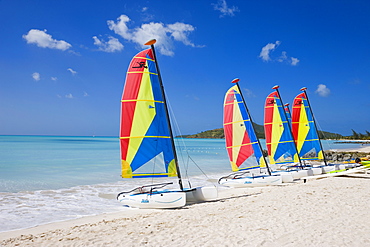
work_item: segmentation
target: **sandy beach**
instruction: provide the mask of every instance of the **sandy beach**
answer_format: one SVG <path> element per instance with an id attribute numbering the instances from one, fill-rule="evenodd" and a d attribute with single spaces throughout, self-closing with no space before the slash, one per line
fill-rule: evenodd
<path id="1" fill-rule="evenodd" d="M 222 191 L 219 199 L 211 202 L 189 205 L 183 208 L 174 210 L 130 210 L 126 212 L 107 214 L 50 224 L 22 230 L 0 233 L 1 246 L 370 246 L 370 174 L 355 174 L 347 177 L 335 177 L 310 181 L 305 184 L 301 181 L 286 185 L 256 188 L 230 189 Z"/>
<path id="2" fill-rule="evenodd" d="M 333 149 L 334 151 L 343 152 L 355 152 L 370 153 L 370 145 L 363 145 L 363 147 L 357 148 L 341 149 Z"/>

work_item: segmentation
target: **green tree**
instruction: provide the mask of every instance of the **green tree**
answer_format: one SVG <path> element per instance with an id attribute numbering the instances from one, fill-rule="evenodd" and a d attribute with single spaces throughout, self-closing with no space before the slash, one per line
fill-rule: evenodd
<path id="1" fill-rule="evenodd" d="M 353 134 L 352 134 L 351 138 L 352 137 L 351 139 L 359 139 L 359 134 L 355 131 L 352 129 L 351 129 Z"/>
<path id="2" fill-rule="evenodd" d="M 359 139 L 363 140 L 367 138 L 366 137 L 364 134 L 360 133 L 359 134 Z"/>

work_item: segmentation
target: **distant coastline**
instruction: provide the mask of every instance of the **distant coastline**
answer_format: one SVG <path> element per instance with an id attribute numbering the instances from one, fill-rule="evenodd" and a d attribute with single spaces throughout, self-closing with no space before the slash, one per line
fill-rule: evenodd
<path id="1" fill-rule="evenodd" d="M 341 141 L 337 141 L 333 143 L 338 143 L 353 144 L 370 144 L 370 139 L 369 141 L 359 140 L 345 140 Z"/>
<path id="2" fill-rule="evenodd" d="M 370 143 L 370 136 L 364 135 L 362 135 L 360 139 L 358 134 L 355 131 L 353 136 L 345 136 L 335 133 L 333 133 L 325 131 L 319 131 L 319 135 L 320 139 L 342 140 L 351 143 L 354 141 L 363 141 L 365 145 Z M 175 137 L 188 138 L 202 138 L 211 139 L 223 139 L 225 138 L 223 128 L 216 128 L 218 129 L 214 129 L 200 132 L 201 133 L 186 135 L 181 135 Z M 256 134 L 259 139 L 265 139 L 264 128 L 264 126 L 259 124 L 253 123 Z"/>

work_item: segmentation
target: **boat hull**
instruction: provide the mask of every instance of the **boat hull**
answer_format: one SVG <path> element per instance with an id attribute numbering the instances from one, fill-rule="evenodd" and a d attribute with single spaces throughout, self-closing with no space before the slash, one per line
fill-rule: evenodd
<path id="1" fill-rule="evenodd" d="M 343 171 L 347 169 L 354 168 L 347 164 L 330 164 L 326 166 L 323 166 L 322 168 L 323 174 L 328 173 Z"/>
<path id="2" fill-rule="evenodd" d="M 305 182 L 308 180 L 320 179 L 330 177 L 340 176 L 347 175 L 353 173 L 365 171 L 369 169 L 370 167 L 363 166 L 359 167 L 358 167 L 346 170 L 334 170 L 334 171 L 319 175 L 315 176 L 304 177 L 300 179 L 303 180 Z"/>
<path id="3" fill-rule="evenodd" d="M 298 179 L 300 179 L 302 177 L 311 176 L 313 175 L 313 171 L 310 169 L 296 169 L 294 170 L 289 170 L 278 172 L 279 173 L 286 174 L 290 174 L 292 176 L 293 180 Z"/>
<path id="4" fill-rule="evenodd" d="M 186 203 L 196 203 L 201 202 L 210 201 L 214 200 L 218 198 L 218 192 L 217 187 L 213 186 L 205 187 L 197 187 L 192 189 L 186 190 Z"/>
<path id="5" fill-rule="evenodd" d="M 274 174 L 272 175 L 277 175 L 281 176 L 282 180 L 282 183 L 290 183 L 294 181 L 293 175 L 288 171 L 276 171 L 272 173 Z"/>
<path id="6" fill-rule="evenodd" d="M 283 183 L 293 182 L 293 180 L 300 179 L 303 177 L 319 175 L 321 175 L 323 172 L 321 167 L 310 167 L 312 168 L 302 169 L 292 170 L 280 171 L 273 172 L 276 174 L 281 174 L 282 177 L 283 175 Z"/>
<path id="7" fill-rule="evenodd" d="M 271 185 L 275 185 L 282 184 L 282 176 L 278 175 L 276 175 L 271 176 L 260 176 L 252 177 L 232 178 L 226 178 L 220 179 L 219 183 L 224 186 L 236 188 L 251 187 L 258 187 Z"/>
<path id="8" fill-rule="evenodd" d="M 134 208 L 149 209 L 160 209 L 179 208 L 185 206 L 186 202 L 186 193 L 179 191 L 165 191 L 161 192 L 149 193 L 135 194 L 131 194 L 119 195 L 117 199 L 121 203 L 125 206 Z"/>
<path id="9" fill-rule="evenodd" d="M 320 167 L 312 167 L 311 169 L 313 173 L 314 177 L 316 175 L 318 175 L 322 174 L 322 168 Z"/>

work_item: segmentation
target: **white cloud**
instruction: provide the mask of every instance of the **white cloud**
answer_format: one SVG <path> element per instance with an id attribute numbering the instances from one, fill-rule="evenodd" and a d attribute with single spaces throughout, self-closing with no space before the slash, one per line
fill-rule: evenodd
<path id="1" fill-rule="evenodd" d="M 66 95 L 65 94 L 65 98 L 73 99 L 74 98 L 72 94 L 70 93 Z"/>
<path id="2" fill-rule="evenodd" d="M 83 96 L 86 97 L 88 97 L 90 95 L 86 92 L 84 92 Z"/>
<path id="3" fill-rule="evenodd" d="M 323 97 L 327 97 L 330 93 L 330 89 L 326 87 L 327 86 L 323 84 L 319 84 L 317 90 L 315 92 L 321 96 Z"/>
<path id="4" fill-rule="evenodd" d="M 38 72 L 34 72 L 32 75 L 32 77 L 35 81 L 39 81 L 41 78 L 40 74 Z"/>
<path id="5" fill-rule="evenodd" d="M 51 80 L 56 81 L 57 81 L 57 77 L 51 77 Z"/>
<path id="6" fill-rule="evenodd" d="M 219 0 L 217 4 L 212 4 L 214 7 L 214 9 L 220 11 L 221 13 L 220 17 L 228 16 L 232 16 L 236 15 L 234 13 L 239 11 L 238 7 L 232 6 L 231 8 L 227 6 L 226 0 Z"/>
<path id="7" fill-rule="evenodd" d="M 291 65 L 296 66 L 299 62 L 300 60 L 296 58 L 292 57 L 291 58 Z"/>
<path id="8" fill-rule="evenodd" d="M 262 49 L 259 56 L 263 61 L 270 61 L 285 62 L 293 66 L 296 66 L 299 62 L 300 61 L 298 58 L 290 57 L 287 56 L 287 52 L 286 51 L 282 51 L 282 53 L 280 57 L 273 59 L 271 57 L 271 53 L 282 43 L 279 41 L 274 42 L 276 43 L 269 43 L 265 46 Z"/>
<path id="9" fill-rule="evenodd" d="M 201 99 L 196 95 L 192 94 L 190 95 L 185 95 L 185 97 L 196 101 L 199 101 Z"/>
<path id="10" fill-rule="evenodd" d="M 181 22 L 177 22 L 173 24 L 169 24 L 168 27 L 170 29 L 171 35 L 176 41 L 182 42 L 186 45 L 188 45 L 194 47 L 196 46 L 191 42 L 189 41 L 187 36 L 188 36 L 189 33 L 195 30 L 194 27 L 188 24 L 180 23 Z"/>
<path id="11" fill-rule="evenodd" d="M 77 74 L 77 72 L 70 68 L 66 69 L 71 72 L 72 76 L 73 75 Z"/>
<path id="12" fill-rule="evenodd" d="M 243 94 L 247 97 L 249 98 L 256 97 L 255 95 L 250 89 L 244 88 L 243 91 L 244 91 Z"/>
<path id="13" fill-rule="evenodd" d="M 354 78 L 356 79 L 352 79 L 352 80 L 348 82 L 351 84 L 358 85 L 362 83 L 362 81 L 358 78 Z"/>
<path id="14" fill-rule="evenodd" d="M 286 54 L 288 54 L 284 51 L 283 50 L 282 54 L 278 59 L 279 62 L 283 62 L 284 61 L 288 59 L 286 58 L 288 58 Z"/>
<path id="15" fill-rule="evenodd" d="M 150 14 L 149 12 L 149 8 L 147 7 L 143 7 L 141 11 L 141 17 L 142 15 L 141 19 L 144 21 L 149 21 L 154 19 L 154 15 Z"/>
<path id="16" fill-rule="evenodd" d="M 179 22 L 172 24 L 155 23 L 153 22 L 147 23 L 133 29 L 128 28 L 127 24 L 130 20 L 128 16 L 124 15 L 119 16 L 116 22 L 112 20 L 108 20 L 107 22 L 109 29 L 113 31 L 122 37 L 127 40 L 138 44 L 142 47 L 146 47 L 143 44 L 152 39 L 156 39 L 157 41 L 156 46 L 160 53 L 164 55 L 170 56 L 174 56 L 173 47 L 173 40 L 181 42 L 186 45 L 194 47 L 196 46 L 188 40 L 188 35 L 196 29 L 191 25 Z"/>
<path id="17" fill-rule="evenodd" d="M 63 51 L 68 49 L 73 46 L 65 41 L 53 39 L 52 36 L 46 33 L 47 30 L 41 31 L 43 30 L 31 29 L 28 33 L 28 34 L 21 36 L 30 44 L 36 44 L 38 47 L 56 49 L 63 50 Z"/>
<path id="18" fill-rule="evenodd" d="M 125 39 L 130 40 L 132 39 L 132 35 L 129 31 L 128 27 L 127 27 L 126 23 L 130 21 L 129 17 L 125 15 L 121 15 L 121 16 L 117 18 L 117 22 L 116 23 L 112 20 L 108 20 L 107 22 L 109 29 L 114 31 L 117 34 L 121 36 Z"/>
<path id="19" fill-rule="evenodd" d="M 260 58 L 261 56 L 262 60 L 266 61 L 270 61 L 271 60 L 270 56 L 270 52 L 276 49 L 276 47 L 282 42 L 278 41 L 274 42 L 276 43 L 269 43 L 265 46 L 262 49 L 259 56 Z"/>
<path id="20" fill-rule="evenodd" d="M 117 39 L 111 36 L 108 37 L 109 40 L 106 42 L 103 40 L 101 40 L 96 36 L 93 37 L 94 41 L 94 45 L 98 46 L 100 51 L 110 52 L 112 53 L 117 51 L 121 51 L 124 47 Z"/>

